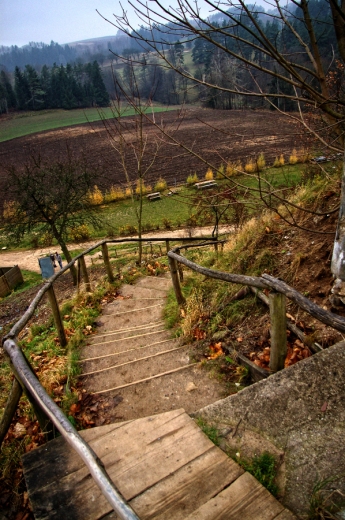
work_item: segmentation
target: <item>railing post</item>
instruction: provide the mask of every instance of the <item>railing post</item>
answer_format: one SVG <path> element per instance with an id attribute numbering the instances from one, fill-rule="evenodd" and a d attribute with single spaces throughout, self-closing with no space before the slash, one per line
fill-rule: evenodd
<path id="1" fill-rule="evenodd" d="M 11 390 L 1 419 L 0 426 L 0 448 L 7 433 L 10 426 L 16 410 L 22 393 L 22 388 L 20 384 L 16 378 L 14 378 L 12 384 Z"/>
<path id="2" fill-rule="evenodd" d="M 287 341 L 286 332 L 287 328 L 286 313 L 286 298 L 283 294 L 273 291 L 271 291 L 269 295 L 270 318 L 271 324 L 270 335 L 271 333 L 270 365 L 269 363 L 271 372 L 276 372 L 284 368 L 284 365 L 287 353 Z"/>
<path id="3" fill-rule="evenodd" d="M 51 306 L 55 324 L 57 331 L 61 347 L 65 347 L 67 344 L 65 333 L 61 316 L 57 300 L 55 294 L 54 289 L 52 284 L 47 291 L 49 301 Z"/>
<path id="4" fill-rule="evenodd" d="M 114 282 L 114 277 L 109 259 L 109 257 L 108 248 L 106 243 L 103 243 L 102 246 L 102 254 L 103 258 L 107 273 L 108 279 L 108 280 L 110 283 Z"/>
<path id="5" fill-rule="evenodd" d="M 81 275 L 81 271 L 80 262 L 78 258 L 77 267 L 77 289 L 78 295 L 80 290 Z"/>
<path id="6" fill-rule="evenodd" d="M 180 284 L 179 279 L 178 272 L 177 263 L 175 259 L 168 256 L 169 266 L 176 298 L 179 305 L 184 305 L 185 303 L 185 299 L 182 293 Z"/>
<path id="7" fill-rule="evenodd" d="M 91 292 L 91 286 L 87 270 L 84 256 L 83 254 L 79 259 L 81 272 L 82 274 L 85 285 L 85 288 L 86 292 Z"/>
<path id="8" fill-rule="evenodd" d="M 183 282 L 183 270 L 182 265 L 178 262 L 177 261 L 177 266 L 180 279 L 181 282 Z M 176 250 L 177 254 L 180 254 L 180 250 Z"/>
<path id="9" fill-rule="evenodd" d="M 170 241 L 168 240 L 166 240 L 166 253 L 168 253 L 170 249 Z"/>
<path id="10" fill-rule="evenodd" d="M 55 429 L 53 423 L 41 408 L 35 398 L 26 387 L 20 378 L 14 365 L 10 359 L 11 368 L 19 385 L 26 396 L 32 407 L 41 429 L 47 440 L 54 438 L 55 434 Z M 32 372 L 36 379 L 38 379 L 31 365 L 24 354 L 23 352 L 22 354 L 25 358 L 29 370 Z"/>

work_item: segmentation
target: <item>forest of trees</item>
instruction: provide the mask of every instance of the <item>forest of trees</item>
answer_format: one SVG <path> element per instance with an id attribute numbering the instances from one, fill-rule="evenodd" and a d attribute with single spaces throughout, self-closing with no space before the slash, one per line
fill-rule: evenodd
<path id="1" fill-rule="evenodd" d="M 17 66 L 14 72 L 14 84 L 13 88 L 8 76 L 3 70 L 0 74 L 0 113 L 7 112 L 12 109 L 25 110 L 36 110 L 60 108 L 67 109 L 90 107 L 97 106 L 101 107 L 109 105 L 110 101 L 103 79 L 99 64 L 95 60 L 93 63 L 61 66 L 54 65 L 51 69 L 44 64 L 39 74 L 31 65 L 26 65 L 23 71 Z"/>
<path id="2" fill-rule="evenodd" d="M 224 11 L 219 6 L 217 14 L 205 20 L 196 16 L 185 23 L 169 23 L 162 25 L 152 22 L 151 27 L 134 30 L 118 19 L 116 27 L 123 28 L 132 39 L 131 48 L 122 53 L 126 64 L 123 79 L 130 92 L 134 83 L 143 98 L 150 95 L 152 99 L 163 103 L 178 104 L 182 102 L 198 101 L 206 107 L 223 109 L 242 108 L 277 108 L 285 112 L 297 110 L 296 95 L 289 66 L 283 66 L 273 57 L 278 53 L 282 56 L 291 56 L 293 61 L 309 81 L 309 57 L 304 42 L 309 42 L 309 31 L 299 2 L 293 2 L 281 14 L 278 10 L 267 12 L 260 6 L 247 6 L 248 12 L 242 7 L 236 6 Z M 321 0 L 308 0 L 308 11 L 315 33 L 315 39 L 321 61 L 329 74 L 334 73 L 334 79 L 339 76 L 337 39 L 329 2 Z M 192 71 L 185 65 L 182 52 L 192 47 Z M 259 96 L 258 84 L 262 92 L 270 94 L 269 100 L 263 95 Z M 275 50 L 271 54 L 270 43 Z M 156 14 L 152 11 L 152 21 Z M 117 76 L 120 83 L 123 77 Z M 191 6 L 190 15 L 194 14 Z"/>
<path id="3" fill-rule="evenodd" d="M 16 66 L 23 69 L 27 64 L 29 64 L 35 67 L 41 67 L 45 65 L 49 66 L 53 66 L 53 64 L 62 65 L 67 65 L 67 63 L 72 63 L 76 61 L 78 57 L 76 49 L 68 45 L 60 45 L 52 40 L 50 44 L 32 42 L 28 45 L 22 47 L 14 46 L 0 48 L 0 67 L 7 71 L 13 72 Z"/>
<path id="4" fill-rule="evenodd" d="M 53 42 L 49 45 L 33 44 L 19 49 L 15 47 L 0 53 L 0 113 L 12 109 L 72 108 L 108 105 L 110 97 L 116 96 L 116 82 L 130 95 L 136 92 L 142 98 L 170 105 L 188 102 L 198 102 L 205 106 L 216 109 L 251 108 L 277 108 L 284 111 L 296 110 L 296 94 L 290 75 L 290 69 L 275 62 L 266 48 L 270 41 L 282 56 L 289 54 L 306 77 L 310 73 L 302 71 L 309 59 L 303 45 L 309 38 L 300 5 L 293 3 L 285 13 L 286 23 L 282 23 L 279 13 L 266 13 L 262 7 L 248 6 L 250 12 L 234 7 L 227 11 L 221 9 L 207 20 L 192 21 L 189 29 L 178 24 L 170 22 L 165 25 L 155 24 L 151 27 L 119 33 L 113 44 L 109 43 L 95 54 L 93 64 L 82 64 L 73 47 L 59 45 Z M 337 68 L 337 41 L 329 2 L 318 0 L 308 0 L 308 7 L 315 31 L 315 35 L 322 62 L 331 65 L 327 73 L 334 72 L 334 82 L 341 72 Z M 192 49 L 192 65 L 186 66 L 185 53 L 186 49 Z M 260 30 L 265 36 L 267 44 L 263 46 L 257 43 L 260 39 Z M 272 97 L 258 96 L 258 83 L 263 91 Z M 102 73 L 99 64 L 107 60 Z M 109 60 L 113 62 L 114 68 L 109 67 Z M 54 65 L 50 67 L 51 59 L 55 59 Z M 193 33 L 193 23 L 198 24 Z"/>

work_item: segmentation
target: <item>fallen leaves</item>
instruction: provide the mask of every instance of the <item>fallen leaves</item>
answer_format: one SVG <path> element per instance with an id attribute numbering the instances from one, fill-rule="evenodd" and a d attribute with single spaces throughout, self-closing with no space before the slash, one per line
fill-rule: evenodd
<path id="1" fill-rule="evenodd" d="M 222 348 L 222 344 L 223 343 L 219 342 L 212 345 L 210 345 L 209 350 L 210 350 L 210 354 L 207 358 L 207 359 L 212 360 L 217 358 L 224 354 L 224 352 Z"/>
<path id="2" fill-rule="evenodd" d="M 156 261 L 155 261 L 153 265 L 150 263 L 147 264 L 146 267 L 148 274 L 155 276 L 159 275 L 162 271 L 167 271 L 168 269 L 167 265 L 160 263 L 162 262 Z"/>
<path id="3" fill-rule="evenodd" d="M 290 366 L 296 363 L 301 360 L 305 359 L 312 355 L 308 347 L 302 343 L 299 339 L 295 339 L 288 342 L 287 350 L 287 354 L 284 365 L 286 367 Z M 258 352 L 254 351 L 250 352 L 248 356 L 251 361 L 256 365 L 264 369 L 269 370 L 270 357 L 271 349 L 268 345 Z"/>
<path id="4" fill-rule="evenodd" d="M 78 401 L 70 406 L 69 413 L 81 427 L 85 429 L 95 426 L 99 426 L 109 421 L 107 411 L 112 410 L 123 401 L 123 397 L 119 395 L 109 399 L 83 391 L 78 393 Z"/>
<path id="5" fill-rule="evenodd" d="M 93 331 L 92 332 L 92 327 L 91 325 L 87 325 L 83 330 L 83 334 L 86 335 L 91 335 Z"/>
<path id="6" fill-rule="evenodd" d="M 199 341 L 206 338 L 206 332 L 203 330 L 197 327 L 196 326 L 193 330 L 193 338 Z"/>

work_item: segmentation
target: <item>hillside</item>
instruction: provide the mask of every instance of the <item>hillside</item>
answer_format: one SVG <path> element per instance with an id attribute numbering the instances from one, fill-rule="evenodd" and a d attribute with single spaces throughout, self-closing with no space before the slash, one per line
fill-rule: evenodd
<path id="1" fill-rule="evenodd" d="M 323 216 L 297 211 L 293 213 L 296 223 L 295 227 L 290 226 L 275 214 L 263 212 L 261 218 L 250 222 L 236 235 L 232 234 L 223 251 L 205 250 L 191 250 L 187 255 L 196 262 L 208 267 L 229 272 L 258 275 L 266 272 L 284 280 L 317 304 L 345 317 L 345 309 L 333 307 L 329 300 L 332 278 L 330 272 L 330 262 L 337 216 L 338 197 L 340 186 L 341 164 L 327 163 L 323 169 L 317 171 L 310 165 L 306 171 L 305 184 L 294 198 L 294 202 L 303 205 L 306 209 L 324 214 Z M 249 295 L 242 300 L 232 299 L 240 287 L 192 275 L 185 270 L 184 292 L 188 297 L 186 311 L 183 315 L 179 314 L 176 304 L 170 301 L 165 314 L 173 319 L 184 335 L 192 341 L 197 341 L 198 359 L 215 379 L 220 379 L 227 385 L 228 393 L 235 393 L 249 382 L 245 370 L 239 368 L 236 362 L 236 353 L 240 352 L 257 360 L 259 365 L 265 367 L 264 359 L 258 355 L 269 346 L 269 319 L 267 309 L 260 301 Z M 317 342 L 323 349 L 332 345 L 343 337 L 331 328 L 320 324 L 293 305 L 289 304 L 287 313 L 308 338 L 303 350 L 309 349 L 310 344 Z M 7 298 L 0 306 L 3 316 L 17 318 L 28 304 L 34 291 Z M 288 337 L 290 352 L 289 365 L 303 358 L 301 348 L 293 357 L 296 339 L 292 334 Z M 44 304 L 35 318 L 36 332 L 47 319 L 48 313 Z M 209 346 L 221 342 L 221 356 L 213 356 Z M 38 366 L 45 370 L 46 365 L 45 356 L 38 354 Z M 58 289 L 58 298 L 64 298 L 66 289 L 63 284 Z M 118 296 L 115 289 L 104 301 L 110 302 Z M 93 270 L 93 280 L 105 272 Z M 29 445 L 29 450 L 42 440 L 34 436 L 35 442 Z M 20 420 L 26 420 L 27 409 Z M 78 414 L 83 416 L 83 410 L 78 409 Z M 102 419 L 109 420 L 105 412 Z M 18 482 L 18 469 L 14 480 Z"/>

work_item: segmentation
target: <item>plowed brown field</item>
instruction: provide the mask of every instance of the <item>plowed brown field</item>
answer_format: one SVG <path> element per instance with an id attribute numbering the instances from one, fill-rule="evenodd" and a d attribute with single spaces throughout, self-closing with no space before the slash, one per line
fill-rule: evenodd
<path id="1" fill-rule="evenodd" d="M 156 115 L 156 123 L 163 123 L 172 137 L 194 151 L 200 156 L 217 166 L 228 161 L 240 160 L 245 163 L 249 157 L 256 157 L 260 152 L 264 152 L 267 164 L 272 163 L 275 157 L 283 153 L 286 160 L 294 148 L 300 149 L 304 143 L 301 129 L 293 122 L 280 114 L 270 111 L 227 111 L 193 108 L 189 108 L 181 118 L 176 110 Z M 104 166 L 108 185 L 125 181 L 117 162 L 119 156 L 114 149 L 102 121 L 34 134 L 0 143 L 0 174 L 9 165 L 23 166 L 32 152 L 54 160 L 66 153 L 66 143 L 74 151 L 87 153 L 91 164 Z M 163 176 L 169 183 L 185 181 L 189 174 L 195 172 L 202 178 L 208 168 L 202 161 L 160 134 L 158 138 L 159 131 L 147 122 L 144 130 L 147 137 L 146 162 L 151 160 L 152 154 L 156 153 L 158 143 L 159 148 L 155 162 L 148 177 L 151 181 Z M 126 146 L 131 175 L 135 178 L 136 162 L 130 146 Z M 124 135 L 128 142 L 132 140 L 129 130 L 133 124 L 133 118 L 129 117 L 125 126 Z"/>

